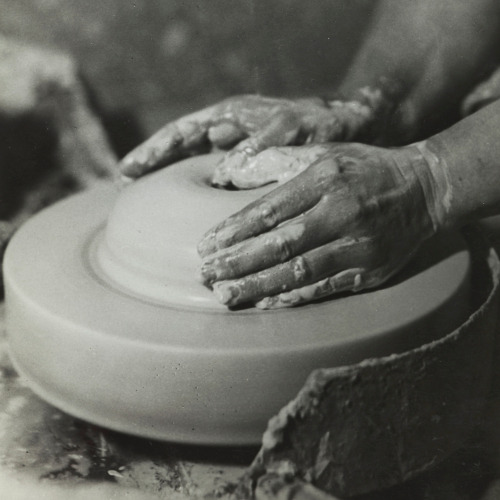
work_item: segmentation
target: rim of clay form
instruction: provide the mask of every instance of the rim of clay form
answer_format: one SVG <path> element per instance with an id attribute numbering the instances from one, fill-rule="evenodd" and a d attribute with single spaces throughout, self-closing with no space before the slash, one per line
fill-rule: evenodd
<path id="1" fill-rule="evenodd" d="M 449 233 L 426 245 L 410 268 L 379 290 L 281 311 L 259 311 L 253 308 L 231 311 L 216 302 L 212 294 L 194 279 L 199 262 L 194 246 L 205 230 L 273 187 L 250 191 L 221 191 L 209 186 L 210 175 L 217 157 L 211 155 L 187 160 L 143 178 L 120 193 L 109 184 L 51 206 L 27 222 L 9 243 L 4 262 L 8 336 L 12 360 L 36 393 L 65 412 L 106 427 L 145 437 L 203 444 L 252 444 L 259 441 L 268 418 L 295 395 L 313 369 L 353 364 L 367 358 L 402 352 L 443 336 L 463 323 L 469 315 L 469 297 L 471 273 L 470 252 L 458 234 Z"/>

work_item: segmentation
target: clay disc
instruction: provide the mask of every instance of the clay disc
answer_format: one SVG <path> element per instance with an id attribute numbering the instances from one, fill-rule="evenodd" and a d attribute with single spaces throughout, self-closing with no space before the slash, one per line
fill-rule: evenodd
<path id="1" fill-rule="evenodd" d="M 66 412 L 105 427 L 145 437 L 199 444 L 257 444 L 269 418 L 293 398 L 313 369 L 355 363 L 369 357 L 388 355 L 410 349 L 452 331 L 469 316 L 470 253 L 459 233 L 446 234 L 425 244 L 409 267 L 381 289 L 280 311 L 261 311 L 253 308 L 231 311 L 217 303 L 211 293 L 195 279 L 200 262 L 194 245 L 207 229 L 273 187 L 249 191 L 220 191 L 208 185 L 215 157 L 207 156 L 189 159 L 141 179 L 121 192 L 109 184 L 56 204 L 31 219 L 16 233 L 6 252 L 4 267 L 9 344 L 13 361 L 37 394 Z"/>

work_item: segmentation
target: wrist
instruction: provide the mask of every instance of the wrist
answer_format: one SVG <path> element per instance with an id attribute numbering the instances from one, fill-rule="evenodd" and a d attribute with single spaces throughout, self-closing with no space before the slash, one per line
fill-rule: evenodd
<path id="1" fill-rule="evenodd" d="M 437 232 L 440 230 L 454 225 L 456 221 L 454 219 L 451 212 L 452 202 L 451 186 L 449 177 L 448 166 L 435 144 L 428 140 L 424 140 L 403 148 L 409 155 L 408 167 L 416 178 L 423 195 L 425 202 L 427 213 L 432 224 L 433 232 Z"/>
<path id="2" fill-rule="evenodd" d="M 327 101 L 328 106 L 332 108 L 343 106 L 352 109 L 359 117 L 359 127 L 346 139 L 382 145 L 389 145 L 393 142 L 390 131 L 394 128 L 394 120 L 398 116 L 397 109 L 405 93 L 404 86 L 399 80 L 384 77 L 380 77 L 369 83 L 363 84 L 343 83 L 335 97 Z"/>

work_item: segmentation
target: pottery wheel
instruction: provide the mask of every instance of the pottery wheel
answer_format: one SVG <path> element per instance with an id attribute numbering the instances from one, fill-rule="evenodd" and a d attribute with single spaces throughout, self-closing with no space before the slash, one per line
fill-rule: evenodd
<path id="1" fill-rule="evenodd" d="M 232 311 L 217 303 L 211 292 L 196 280 L 201 261 L 196 252 L 196 243 L 207 229 L 275 186 L 246 191 L 228 191 L 211 187 L 209 181 L 216 160 L 211 155 L 186 160 L 147 176 L 120 191 L 108 184 L 54 205 L 35 216 L 18 231 L 10 243 L 4 261 L 8 333 L 12 360 L 36 393 L 54 405 L 75 416 L 112 429 L 146 437 L 190 443 L 219 444 L 257 444 L 269 418 L 296 395 L 312 369 L 352 364 L 368 357 L 388 355 L 409 349 L 450 332 L 469 316 L 470 253 L 460 235 L 454 232 L 432 240 L 420 251 L 410 266 L 383 288 L 285 310 L 263 311 L 252 308 Z"/>

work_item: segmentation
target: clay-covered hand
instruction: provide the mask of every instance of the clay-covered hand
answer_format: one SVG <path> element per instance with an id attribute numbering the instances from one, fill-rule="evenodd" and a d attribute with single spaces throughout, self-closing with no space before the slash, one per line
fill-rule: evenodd
<path id="1" fill-rule="evenodd" d="M 208 232 L 199 244 L 198 251 L 204 259 L 201 272 L 204 283 L 212 288 L 220 302 L 229 306 L 252 302 L 262 308 L 287 307 L 347 291 L 355 292 L 380 285 L 407 263 L 421 243 L 435 232 L 439 224 L 436 215 L 439 211 L 433 196 L 433 176 L 428 164 L 417 145 L 398 149 L 386 149 L 359 144 L 332 144 L 282 148 L 275 152 L 285 161 L 290 157 L 295 161 L 312 159 L 307 169 L 230 217 Z M 258 155 L 265 159 L 269 151 Z"/>
<path id="2" fill-rule="evenodd" d="M 275 164 L 272 168 L 254 160 L 259 153 L 271 147 L 356 139 L 367 136 L 375 129 L 374 124 L 383 113 L 382 109 L 388 106 L 382 91 L 368 88 L 360 90 L 352 100 L 338 100 L 306 99 L 294 100 L 247 95 L 229 98 L 213 106 L 183 117 L 165 126 L 150 138 L 123 158 L 120 164 L 121 174 L 126 178 L 137 178 L 148 172 L 165 166 L 183 157 L 209 151 L 214 148 L 230 150 L 217 167 L 213 179 L 214 184 L 223 186 L 231 184 L 240 188 L 252 188 L 281 178 L 282 172 Z"/>

